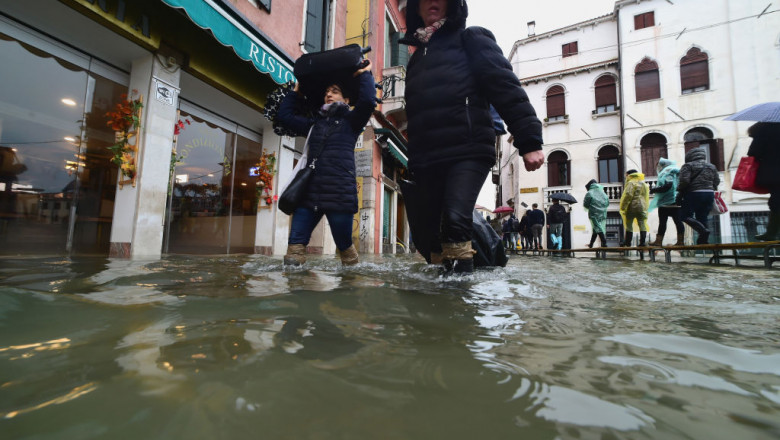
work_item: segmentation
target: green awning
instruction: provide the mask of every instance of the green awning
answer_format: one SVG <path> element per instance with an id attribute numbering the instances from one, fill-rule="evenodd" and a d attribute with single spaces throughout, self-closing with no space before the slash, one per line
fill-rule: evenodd
<path id="1" fill-rule="evenodd" d="M 285 60 L 286 57 L 271 48 L 260 39 L 257 33 L 242 24 L 221 7 L 216 5 L 214 0 L 161 0 L 166 4 L 172 7 L 182 9 L 196 25 L 204 29 L 209 30 L 220 43 L 233 49 L 240 58 L 246 61 L 251 61 L 256 68 L 262 73 L 267 74 L 278 84 L 283 84 L 294 79 L 291 63 Z"/>
<path id="2" fill-rule="evenodd" d="M 403 154 L 398 146 L 396 146 L 394 142 L 390 139 L 388 139 L 387 144 L 390 152 L 404 167 L 408 167 L 408 161 L 407 157 Z"/>
<path id="3" fill-rule="evenodd" d="M 387 136 L 387 145 L 390 152 L 404 167 L 408 167 L 408 159 L 405 153 L 406 147 L 403 138 L 399 138 L 393 130 L 382 128 L 377 128 L 374 133 Z"/>

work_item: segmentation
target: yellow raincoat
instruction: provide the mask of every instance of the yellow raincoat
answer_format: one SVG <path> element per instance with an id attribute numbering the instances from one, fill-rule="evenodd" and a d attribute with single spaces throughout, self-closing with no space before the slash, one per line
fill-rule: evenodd
<path id="1" fill-rule="evenodd" d="M 649 200 L 649 187 L 644 181 L 644 174 L 639 172 L 628 175 L 620 202 L 619 210 L 624 222 L 625 229 L 629 232 L 634 232 L 633 224 L 635 219 L 639 226 L 640 231 L 648 231 L 648 224 L 647 224 Z"/>

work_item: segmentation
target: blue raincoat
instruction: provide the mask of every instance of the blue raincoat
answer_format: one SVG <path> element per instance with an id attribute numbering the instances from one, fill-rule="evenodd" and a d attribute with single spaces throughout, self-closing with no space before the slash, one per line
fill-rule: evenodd
<path id="1" fill-rule="evenodd" d="M 679 173 L 680 169 L 676 166 L 676 162 L 665 158 L 661 158 L 658 163 L 659 175 L 658 173 L 657 187 L 662 187 L 671 183 L 671 187 L 665 191 L 656 193 L 649 206 L 648 211 L 653 211 L 656 207 L 674 206 L 677 194 L 677 188 L 679 180 Z"/>

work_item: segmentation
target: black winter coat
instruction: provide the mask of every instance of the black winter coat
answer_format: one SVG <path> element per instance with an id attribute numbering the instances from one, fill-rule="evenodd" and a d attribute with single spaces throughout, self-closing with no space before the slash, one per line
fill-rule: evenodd
<path id="1" fill-rule="evenodd" d="M 541 150 L 542 140 L 541 124 L 521 85 L 490 31 L 476 27 L 465 28 L 468 11 L 465 1 L 448 1 L 447 21 L 432 37 L 428 43 L 421 43 L 414 35 L 414 31 L 424 25 L 418 13 L 419 0 L 409 0 L 407 8 L 407 34 L 400 42 L 417 47 L 408 64 L 405 91 L 409 144 L 409 168 L 414 171 L 466 159 L 495 164 L 495 132 L 489 108 L 491 103 L 506 123 L 520 154 Z"/>
<path id="2" fill-rule="evenodd" d="M 758 168 L 756 180 L 756 184 L 769 188 L 780 187 L 780 124 L 765 123 L 756 127 L 752 134 L 753 140 L 749 148 L 748 155 L 756 158 L 758 162 Z"/>
<path id="3" fill-rule="evenodd" d="M 318 151 L 321 151 L 317 159 L 314 172 L 309 183 L 306 196 L 301 206 L 315 210 L 357 213 L 358 207 L 356 173 L 354 150 L 358 135 L 362 132 L 376 105 L 374 82 L 373 76 L 368 71 L 359 76 L 359 90 L 354 109 L 350 110 L 347 106 L 340 107 L 333 115 L 327 116 L 320 114 L 313 119 L 297 116 L 294 112 L 297 96 L 295 92 L 289 93 L 281 103 L 276 118 L 283 127 L 294 131 L 300 136 L 305 136 L 311 132 L 308 139 L 309 147 L 307 166 L 311 164 Z"/>

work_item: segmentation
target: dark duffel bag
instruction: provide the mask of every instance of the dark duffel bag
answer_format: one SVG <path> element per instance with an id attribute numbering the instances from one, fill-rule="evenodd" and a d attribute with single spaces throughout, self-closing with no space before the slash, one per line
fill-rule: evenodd
<path id="1" fill-rule="evenodd" d="M 299 83 L 299 90 L 313 105 L 318 106 L 322 103 L 326 87 L 334 84 L 338 84 L 345 88 L 342 93 L 354 99 L 358 86 L 358 81 L 353 76 L 355 72 L 364 66 L 363 54 L 369 52 L 370 48 L 364 49 L 357 44 L 349 45 L 325 51 L 305 54 L 296 60 L 294 67 L 294 73 Z"/>

